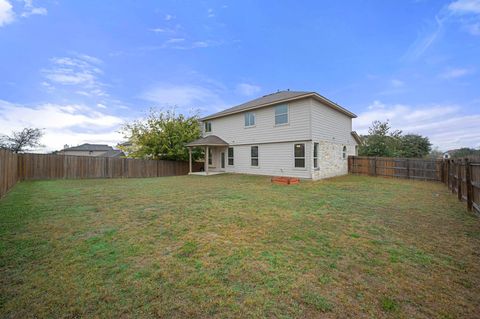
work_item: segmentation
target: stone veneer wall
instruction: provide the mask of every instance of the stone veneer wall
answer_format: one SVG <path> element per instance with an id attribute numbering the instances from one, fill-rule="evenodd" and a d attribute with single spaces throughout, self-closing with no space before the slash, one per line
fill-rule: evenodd
<path id="1" fill-rule="evenodd" d="M 319 179 L 348 174 L 348 155 L 355 155 L 355 145 L 349 144 L 342 144 L 323 141 L 318 141 L 319 145 L 319 153 L 318 155 L 319 169 L 313 169 L 312 176 L 313 179 Z M 344 160 L 342 156 L 343 146 L 347 146 L 347 154 Z M 313 141 L 312 143 L 312 150 L 313 148 Z M 312 168 L 313 166 L 313 160 L 312 162 Z"/>

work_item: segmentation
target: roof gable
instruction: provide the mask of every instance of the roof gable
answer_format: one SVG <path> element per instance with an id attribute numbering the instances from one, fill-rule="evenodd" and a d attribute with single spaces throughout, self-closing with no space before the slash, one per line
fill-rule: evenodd
<path id="1" fill-rule="evenodd" d="M 114 149 L 110 146 L 105 144 L 92 144 L 87 143 L 73 147 L 65 148 L 64 151 L 104 151 L 106 152 L 112 150 Z"/>
<path id="2" fill-rule="evenodd" d="M 307 98 L 313 98 L 342 113 L 352 118 L 356 118 L 356 115 L 330 100 L 315 92 L 299 91 L 281 91 L 267 95 L 233 107 L 213 114 L 200 119 L 203 121 L 221 117 L 246 111 L 274 105 L 286 102 Z"/>

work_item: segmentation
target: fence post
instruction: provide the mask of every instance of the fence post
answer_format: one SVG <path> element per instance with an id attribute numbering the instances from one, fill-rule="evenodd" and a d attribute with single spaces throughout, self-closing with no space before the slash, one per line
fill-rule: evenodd
<path id="1" fill-rule="evenodd" d="M 462 182 L 461 171 L 462 166 L 459 160 L 459 162 L 457 165 L 457 196 L 458 200 L 462 201 L 462 193 L 461 186 Z"/>
<path id="2" fill-rule="evenodd" d="M 408 158 L 406 159 L 407 167 L 407 179 L 410 179 L 410 162 Z"/>
<path id="3" fill-rule="evenodd" d="M 466 185 L 467 205 L 468 210 L 472 212 L 473 204 L 473 186 L 471 182 L 471 166 L 467 157 L 465 160 L 465 167 Z"/>
<path id="4" fill-rule="evenodd" d="M 450 176 L 449 171 L 450 173 L 449 166 L 449 161 L 447 160 L 448 161 L 444 161 L 444 163 L 446 167 L 446 184 L 448 189 L 449 187 L 449 181 L 450 179 L 449 174 Z"/>
<path id="5" fill-rule="evenodd" d="M 440 182 L 444 183 L 445 181 L 445 174 L 444 163 L 442 160 L 440 170 Z M 435 165 L 438 163 L 436 160 Z"/>
<path id="6" fill-rule="evenodd" d="M 376 173 L 376 163 L 377 159 L 375 156 L 373 159 L 373 176 L 374 176 L 378 175 Z"/>

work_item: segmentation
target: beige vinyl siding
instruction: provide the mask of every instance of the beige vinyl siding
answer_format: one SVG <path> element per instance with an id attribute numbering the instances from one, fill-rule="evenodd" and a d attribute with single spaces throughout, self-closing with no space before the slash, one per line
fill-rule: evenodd
<path id="1" fill-rule="evenodd" d="M 311 99 L 303 99 L 303 100 L 287 103 L 289 110 L 289 124 L 275 126 L 275 106 L 271 106 L 251 111 L 249 111 L 255 113 L 255 125 L 250 127 L 245 127 L 245 112 L 231 115 L 211 120 L 212 128 L 212 132 L 204 132 L 204 137 L 212 134 L 221 138 L 231 145 L 265 143 L 300 140 L 306 140 L 310 139 L 310 117 Z"/>
<path id="2" fill-rule="evenodd" d="M 351 118 L 327 106 L 326 106 L 315 100 L 311 99 L 311 128 L 312 140 L 322 140 L 334 143 L 338 143 L 351 144 L 352 121 Z"/>
<path id="3" fill-rule="evenodd" d="M 300 142 L 268 143 L 269 144 L 253 144 L 253 146 L 258 146 L 258 155 L 259 163 L 258 167 L 252 167 L 250 154 L 252 145 L 240 145 L 234 146 L 234 166 L 226 166 L 225 172 L 240 173 L 276 176 L 286 176 L 304 178 L 312 178 L 310 165 L 312 153 L 312 145 L 310 141 L 302 141 Z M 305 168 L 294 168 L 294 143 L 305 143 Z"/>
<path id="4" fill-rule="evenodd" d="M 343 146 L 347 146 L 347 155 L 354 155 L 356 143 L 351 134 L 352 126 L 352 119 L 348 116 L 331 108 L 311 98 L 306 98 L 301 100 L 287 103 L 289 118 L 288 124 L 275 126 L 275 106 L 271 106 L 249 111 L 255 113 L 255 125 L 251 127 L 245 127 L 245 112 L 231 115 L 211 120 L 212 130 L 204 135 L 215 135 L 221 138 L 234 147 L 234 166 L 229 166 L 227 159 L 226 172 L 279 176 L 286 176 L 317 179 L 346 174 L 348 161 L 342 157 Z M 305 143 L 305 168 L 294 168 L 294 143 Z M 259 167 L 251 166 L 251 146 L 258 146 L 259 159 Z M 313 168 L 313 146 L 315 142 L 319 142 L 318 169 Z M 214 158 L 216 170 L 220 168 L 220 159 L 218 153 Z"/>

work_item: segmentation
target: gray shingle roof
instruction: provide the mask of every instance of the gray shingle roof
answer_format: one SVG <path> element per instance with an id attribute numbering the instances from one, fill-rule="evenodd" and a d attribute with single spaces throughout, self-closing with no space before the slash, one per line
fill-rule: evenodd
<path id="1" fill-rule="evenodd" d="M 109 151 L 114 149 L 111 146 L 103 144 L 92 144 L 86 143 L 81 145 L 80 145 L 64 149 L 64 150 L 73 151 Z"/>
<path id="2" fill-rule="evenodd" d="M 115 150 L 113 149 L 99 155 L 97 156 L 102 157 L 120 157 L 125 156 L 124 152 L 120 150 Z"/>
<path id="3" fill-rule="evenodd" d="M 315 92 L 299 91 L 280 91 L 275 93 L 267 95 L 233 107 L 213 114 L 205 117 L 201 119 L 202 121 L 216 118 L 236 113 L 242 112 L 248 110 L 260 108 L 266 106 L 268 106 L 283 102 L 309 97 L 314 98 L 327 105 L 351 117 L 355 117 L 357 116 L 334 102 L 326 98 Z"/>
<path id="4" fill-rule="evenodd" d="M 199 146 L 228 146 L 228 143 L 226 142 L 222 139 L 217 136 L 213 135 L 209 135 L 209 136 L 204 137 L 191 142 L 186 144 L 186 146 L 192 147 Z"/>

